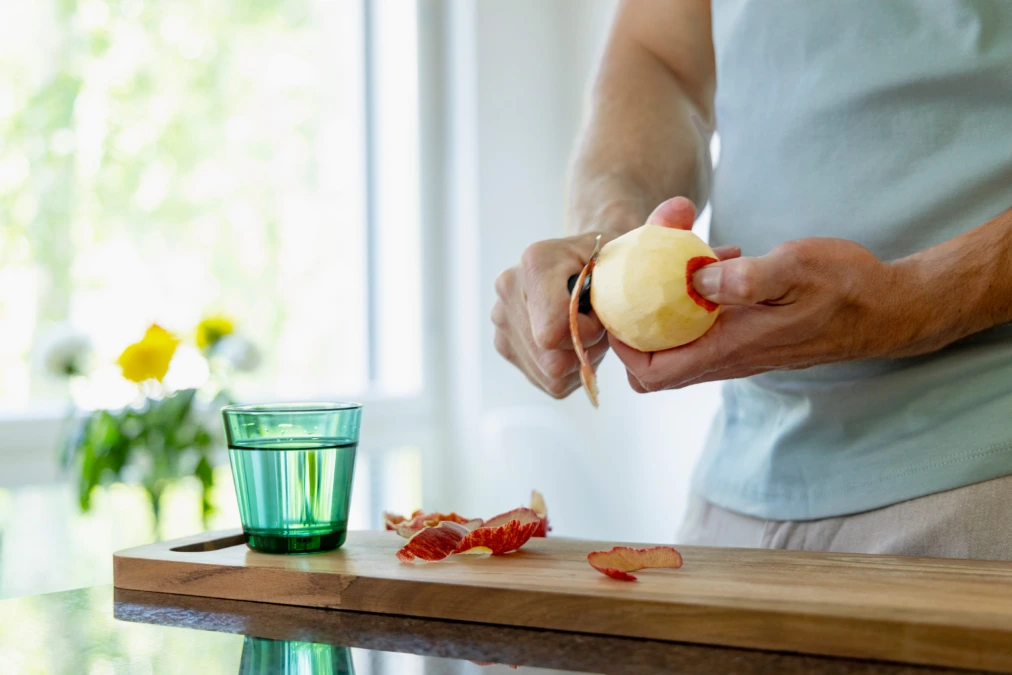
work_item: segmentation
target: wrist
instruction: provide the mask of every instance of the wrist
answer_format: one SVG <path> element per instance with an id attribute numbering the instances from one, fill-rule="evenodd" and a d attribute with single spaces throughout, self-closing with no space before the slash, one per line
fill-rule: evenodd
<path id="1" fill-rule="evenodd" d="M 912 356 L 936 350 L 951 341 L 947 336 L 951 322 L 948 313 L 950 303 L 936 293 L 934 287 L 936 280 L 925 260 L 919 254 L 887 263 L 890 292 L 884 296 L 888 299 L 887 315 L 894 343 L 886 357 Z"/>
<path id="2" fill-rule="evenodd" d="M 1002 297 L 1008 297 L 1011 290 L 1009 280 L 1012 241 L 1007 237 L 997 237 L 989 224 L 942 244 L 890 263 L 896 291 L 891 295 L 900 306 L 899 315 L 911 329 L 906 340 L 906 355 L 915 355 L 937 350 L 965 337 L 1009 320 L 1000 310 Z"/>
<path id="3" fill-rule="evenodd" d="M 622 235 L 643 224 L 647 215 L 642 205 L 638 201 L 631 199 L 615 199 L 589 207 L 573 209 L 570 235 L 588 234 L 586 233 L 601 234 L 603 240 L 610 240 Z"/>

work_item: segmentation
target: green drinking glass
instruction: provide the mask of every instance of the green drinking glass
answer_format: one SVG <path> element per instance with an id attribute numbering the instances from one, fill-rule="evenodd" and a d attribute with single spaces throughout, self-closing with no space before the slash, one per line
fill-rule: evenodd
<path id="1" fill-rule="evenodd" d="M 298 403 L 228 406 L 222 409 L 230 460 L 245 540 L 250 549 L 267 553 L 307 553 L 337 549 L 345 542 L 354 467 L 361 420 L 361 405 L 356 403 Z"/>
<path id="2" fill-rule="evenodd" d="M 356 675 L 350 649 L 344 646 L 293 641 L 266 639 L 246 636 L 240 662 L 239 675 Z"/>

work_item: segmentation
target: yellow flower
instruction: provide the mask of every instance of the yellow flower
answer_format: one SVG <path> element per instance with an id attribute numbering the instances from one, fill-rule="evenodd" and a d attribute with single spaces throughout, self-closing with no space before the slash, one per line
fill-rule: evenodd
<path id="1" fill-rule="evenodd" d="M 214 347 L 222 338 L 232 333 L 234 329 L 232 321 L 228 318 L 222 315 L 215 315 L 204 318 L 198 325 L 196 332 L 196 342 L 198 347 L 202 350 L 207 350 Z"/>
<path id="2" fill-rule="evenodd" d="M 141 340 L 127 347 L 122 353 L 117 361 L 125 378 L 136 383 L 141 383 L 151 378 L 161 382 L 167 372 L 168 368 L 179 342 L 178 338 L 157 324 L 152 324 L 148 329 Z"/>

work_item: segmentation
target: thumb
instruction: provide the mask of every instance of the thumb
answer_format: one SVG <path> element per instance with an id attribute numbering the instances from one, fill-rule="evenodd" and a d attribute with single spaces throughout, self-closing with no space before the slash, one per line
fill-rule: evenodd
<path id="1" fill-rule="evenodd" d="M 676 197 L 662 202 L 647 218 L 646 223 L 676 229 L 691 230 L 695 219 L 695 208 L 692 202 L 684 197 Z"/>
<path id="2" fill-rule="evenodd" d="M 777 300 L 786 295 L 791 288 L 791 279 L 787 269 L 781 264 L 777 264 L 769 255 L 760 257 L 743 257 L 710 264 L 698 270 L 693 277 L 693 286 L 701 296 L 712 302 L 723 305 L 750 305 Z"/>

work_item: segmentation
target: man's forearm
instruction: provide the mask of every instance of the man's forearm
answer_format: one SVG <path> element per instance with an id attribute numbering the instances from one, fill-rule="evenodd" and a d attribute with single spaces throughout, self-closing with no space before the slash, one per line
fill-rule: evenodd
<path id="1" fill-rule="evenodd" d="M 687 196 L 701 209 L 707 200 L 711 167 L 709 149 L 711 120 L 709 91 L 692 93 L 668 67 L 646 49 L 632 40 L 610 46 L 594 88 L 589 119 L 573 162 L 569 189 L 568 234 L 601 231 L 611 238 L 639 226 L 659 203 L 673 196 Z"/>
<path id="2" fill-rule="evenodd" d="M 933 351 L 974 333 L 1012 321 L 1012 208 L 988 222 L 953 239 L 893 263 L 903 289 L 896 300 L 906 308 L 898 310 L 915 316 L 908 324 L 913 327 L 904 356 Z"/>

